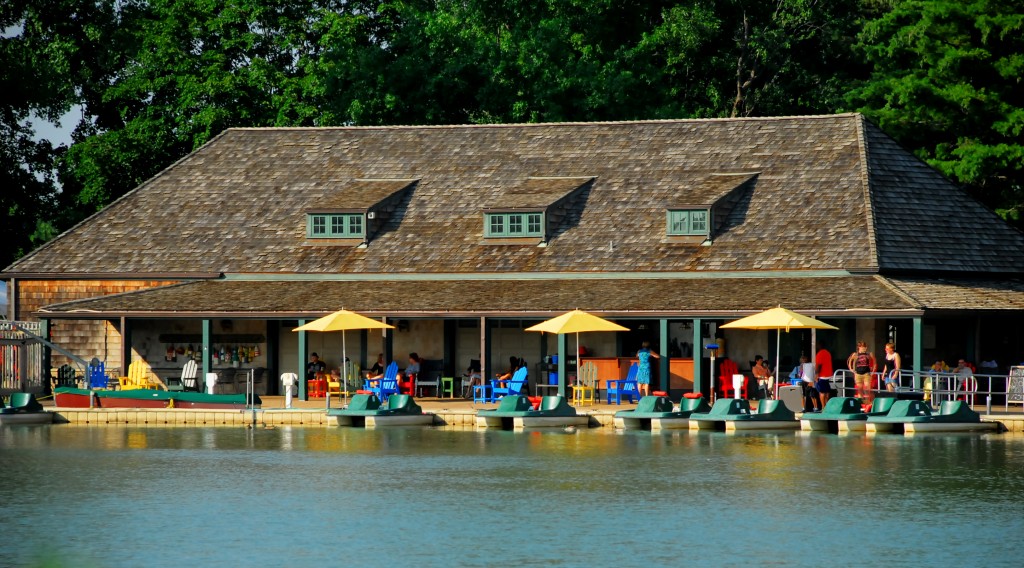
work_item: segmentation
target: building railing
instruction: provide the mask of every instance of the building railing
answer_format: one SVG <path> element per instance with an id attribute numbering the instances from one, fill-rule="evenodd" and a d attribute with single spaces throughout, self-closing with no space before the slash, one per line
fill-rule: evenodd
<path id="1" fill-rule="evenodd" d="M 1012 405 L 1021 405 L 1021 411 L 1024 412 L 1024 393 L 1019 392 L 1020 386 L 1012 385 L 1010 375 L 964 372 L 959 373 L 924 371 L 919 372 L 900 370 L 894 391 L 889 391 L 880 372 L 872 373 L 872 392 L 876 395 L 888 393 L 895 395 L 904 394 L 920 395 L 922 399 L 935 406 L 946 400 L 965 400 L 972 406 L 984 406 L 988 411 L 994 406 L 1002 406 L 1004 412 L 1009 412 Z M 852 397 L 857 395 L 853 371 L 846 369 L 836 371 L 829 379 L 833 388 L 839 395 Z"/>
<path id="2" fill-rule="evenodd" d="M 25 391 L 36 390 L 44 386 L 42 367 L 44 346 L 33 341 L 22 330 L 37 334 L 41 334 L 42 322 L 22 322 L 0 321 L 0 390 L 9 391 Z"/>

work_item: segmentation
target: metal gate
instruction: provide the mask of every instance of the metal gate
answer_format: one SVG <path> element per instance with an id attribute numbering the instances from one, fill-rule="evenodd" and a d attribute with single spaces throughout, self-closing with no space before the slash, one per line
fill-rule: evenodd
<path id="1" fill-rule="evenodd" d="M 40 322 L 20 322 L 0 321 L 0 390 L 6 391 L 40 392 L 45 384 L 42 376 L 43 346 L 17 328 L 20 328 L 37 335 L 41 334 L 42 326 Z"/>

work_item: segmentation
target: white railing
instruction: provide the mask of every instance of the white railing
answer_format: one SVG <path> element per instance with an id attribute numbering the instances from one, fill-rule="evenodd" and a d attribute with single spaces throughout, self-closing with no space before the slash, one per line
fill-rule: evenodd
<path id="1" fill-rule="evenodd" d="M 965 400 L 972 406 L 983 406 L 990 410 L 993 404 L 1002 405 L 1004 412 L 1009 412 L 1011 404 L 1021 404 L 1012 396 L 1010 376 L 1006 375 L 994 374 L 939 372 L 924 371 L 920 372 L 901 370 L 894 391 L 888 391 L 880 372 L 872 373 L 872 392 L 877 394 L 886 392 L 919 394 L 932 405 L 937 405 L 946 400 Z M 833 389 L 841 396 L 857 396 L 853 371 L 846 369 L 836 371 L 830 379 Z M 1024 405 L 1020 408 L 1024 411 Z"/>

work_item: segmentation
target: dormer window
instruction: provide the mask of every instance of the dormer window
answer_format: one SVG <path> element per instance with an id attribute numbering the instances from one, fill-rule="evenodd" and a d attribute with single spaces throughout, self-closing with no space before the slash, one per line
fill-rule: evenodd
<path id="1" fill-rule="evenodd" d="M 543 212 L 490 212 L 485 214 L 485 236 L 491 238 L 544 237 L 544 232 Z"/>
<path id="2" fill-rule="evenodd" d="M 365 232 L 364 214 L 360 213 L 331 214 L 321 213 L 312 213 L 307 216 L 307 238 L 332 238 L 347 239 L 356 238 L 363 239 Z"/>
<path id="3" fill-rule="evenodd" d="M 708 210 L 704 209 L 682 209 L 678 210 L 669 210 L 667 214 L 667 234 L 670 236 L 703 236 L 708 234 L 709 218 Z"/>

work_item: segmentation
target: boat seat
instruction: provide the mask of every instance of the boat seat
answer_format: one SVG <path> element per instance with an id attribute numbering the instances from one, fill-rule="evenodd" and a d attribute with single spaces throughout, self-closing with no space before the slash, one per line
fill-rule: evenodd
<path id="1" fill-rule="evenodd" d="M 41 411 L 43 408 L 32 393 L 20 392 L 15 392 L 10 394 L 9 407 L 20 411 L 33 412 Z"/>

